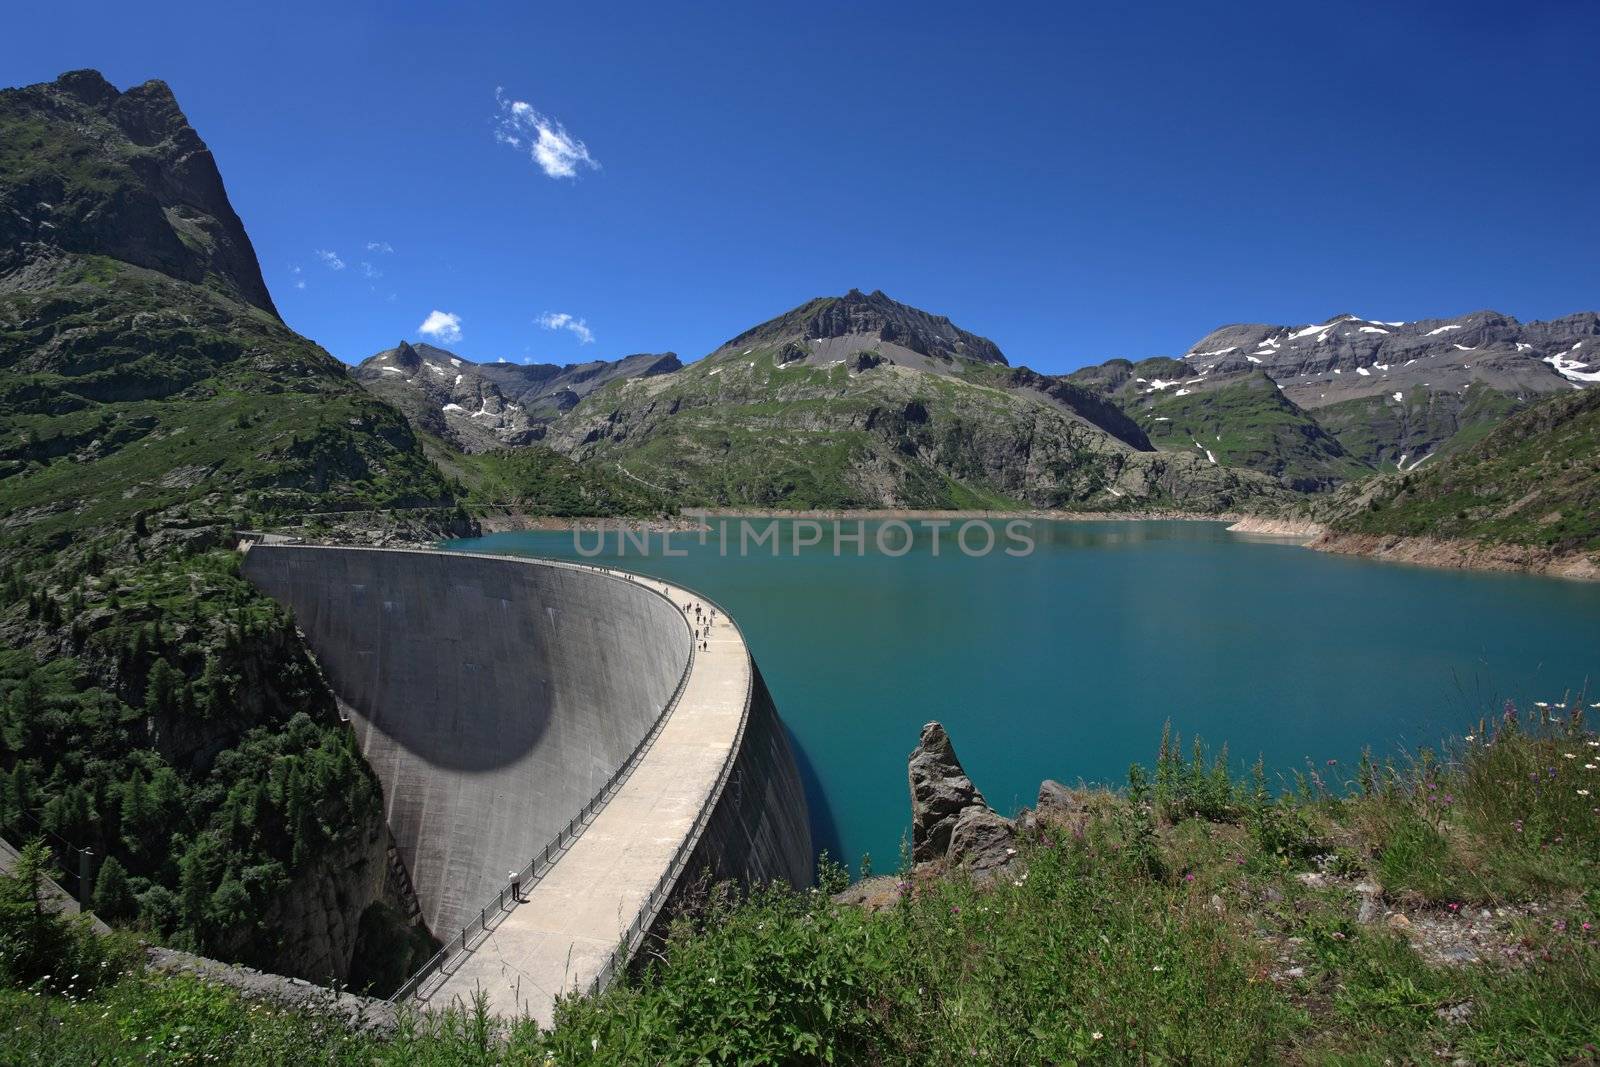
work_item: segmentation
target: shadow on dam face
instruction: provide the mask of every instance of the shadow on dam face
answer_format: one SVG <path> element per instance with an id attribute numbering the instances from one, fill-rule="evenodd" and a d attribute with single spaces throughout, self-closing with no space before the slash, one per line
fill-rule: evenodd
<path id="1" fill-rule="evenodd" d="M 384 785 L 386 813 L 431 930 L 452 930 L 562 828 L 623 764 L 671 698 L 690 660 L 690 631 L 679 609 L 644 585 L 590 570 L 460 554 L 257 544 L 244 558 L 244 576 L 291 610 L 350 717 L 361 749 Z"/>

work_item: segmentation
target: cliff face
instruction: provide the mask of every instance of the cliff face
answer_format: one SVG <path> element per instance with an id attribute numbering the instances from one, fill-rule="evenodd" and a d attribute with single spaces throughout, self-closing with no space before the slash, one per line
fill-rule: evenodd
<path id="1" fill-rule="evenodd" d="M 361 826 L 350 828 L 345 846 L 322 853 L 304 868 L 263 919 L 263 926 L 280 937 L 273 954 L 275 967 L 292 974 L 323 981 L 331 977 L 341 983 L 349 979 L 358 941 L 361 917 L 369 906 L 385 898 L 388 836 L 379 810 L 375 808 Z"/>
<path id="2" fill-rule="evenodd" d="M 188 122 L 166 83 L 152 80 L 121 93 L 92 69 L 66 73 L 53 82 L 0 92 L 0 275 L 49 249 L 104 255 L 186 281 L 212 285 L 276 316 L 251 243 L 229 201 L 212 153 Z"/>

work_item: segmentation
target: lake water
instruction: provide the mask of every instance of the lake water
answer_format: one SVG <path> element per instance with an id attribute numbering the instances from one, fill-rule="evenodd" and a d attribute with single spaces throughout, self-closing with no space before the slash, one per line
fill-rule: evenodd
<path id="1" fill-rule="evenodd" d="M 716 536 L 673 533 L 667 558 L 658 532 L 645 553 L 611 533 L 597 556 L 594 533 L 542 532 L 499 534 L 447 545 L 459 550 L 591 559 L 681 583 L 719 602 L 738 619 L 794 741 L 805 774 L 817 845 L 854 864 L 869 852 L 878 871 L 893 870 L 910 816 L 905 764 L 924 721 L 943 720 L 967 769 L 992 805 L 1008 814 L 1034 799 L 1040 780 L 1121 782 L 1131 761 L 1152 764 L 1164 723 L 1228 748 L 1241 765 L 1261 755 L 1278 774 L 1334 758 L 1349 767 L 1365 745 L 1384 755 L 1467 731 L 1508 697 L 1524 703 L 1580 691 L 1600 666 L 1600 585 L 1526 576 L 1437 570 L 1315 553 L 1293 544 L 1231 534 L 1219 523 L 1170 521 L 1029 523 L 1030 555 L 996 522 L 993 552 L 964 555 L 954 529 L 921 530 L 905 555 L 882 555 L 875 542 L 880 523 L 866 523 L 864 555 L 847 539 L 836 557 L 829 523 L 819 544 L 795 551 L 794 522 L 779 522 L 779 538 L 740 554 L 738 519 L 727 521 L 724 554 Z M 884 548 L 899 552 L 904 530 L 885 531 Z M 967 549 L 981 551 L 986 537 L 969 530 Z"/>

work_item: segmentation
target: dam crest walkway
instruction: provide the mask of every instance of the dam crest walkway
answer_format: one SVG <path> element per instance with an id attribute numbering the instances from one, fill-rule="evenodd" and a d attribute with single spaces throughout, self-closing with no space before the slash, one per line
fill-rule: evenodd
<path id="1" fill-rule="evenodd" d="M 534 881 L 523 883 L 519 900 L 504 891 L 465 932 L 434 931 L 455 945 L 407 994 L 410 1003 L 431 1009 L 470 1004 L 481 990 L 493 1015 L 528 1017 L 550 1027 L 556 998 L 564 992 L 598 990 L 637 947 L 687 863 L 728 778 L 740 746 L 749 711 L 753 679 L 753 663 L 740 631 L 726 613 L 691 591 L 650 578 L 591 565 L 513 557 L 525 565 L 579 567 L 632 583 L 665 597 L 683 614 L 693 650 L 682 684 L 638 755 L 592 811 L 586 810 L 546 863 L 534 862 Z M 698 603 L 706 612 L 697 623 L 693 608 Z M 711 609 L 717 612 L 716 622 L 706 625 Z"/>

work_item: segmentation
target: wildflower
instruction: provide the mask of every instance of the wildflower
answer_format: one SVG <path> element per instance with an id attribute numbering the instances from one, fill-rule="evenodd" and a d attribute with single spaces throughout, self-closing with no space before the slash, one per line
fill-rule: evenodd
<path id="1" fill-rule="evenodd" d="M 1573 753 L 1563 753 L 1563 758 L 1568 759 L 1575 759 L 1577 754 Z"/>
<path id="2" fill-rule="evenodd" d="M 1164 967 L 1160 965 L 1156 965 L 1151 968 L 1153 972 L 1159 973 L 1164 971 Z"/>
<path id="3" fill-rule="evenodd" d="M 592 1051 L 597 1051 L 600 1042 L 598 1036 L 591 1038 L 591 1045 Z"/>
<path id="4" fill-rule="evenodd" d="M 1544 709 L 1548 708 L 1550 706 L 1548 702 L 1542 701 L 1535 702 L 1535 706 Z"/>
<path id="5" fill-rule="evenodd" d="M 1600 765 L 1591 762 L 1584 764 L 1584 768 L 1591 770 L 1600 769 Z"/>
<path id="6" fill-rule="evenodd" d="M 1586 797 L 1590 795 L 1590 791 L 1586 789 L 1577 789 L 1577 795 Z"/>
<path id="7" fill-rule="evenodd" d="M 1465 736 L 1465 740 L 1470 743 L 1476 740 L 1475 735 L 1469 735 L 1471 734 Z"/>
<path id="8" fill-rule="evenodd" d="M 1103 1037 L 1102 1032 L 1098 1031 L 1094 1031 L 1091 1035 L 1091 1039 L 1095 1041 L 1100 1041 Z"/>
<path id="9" fill-rule="evenodd" d="M 1195 879 L 1194 873 L 1185 873 L 1185 882 L 1192 883 Z"/>

